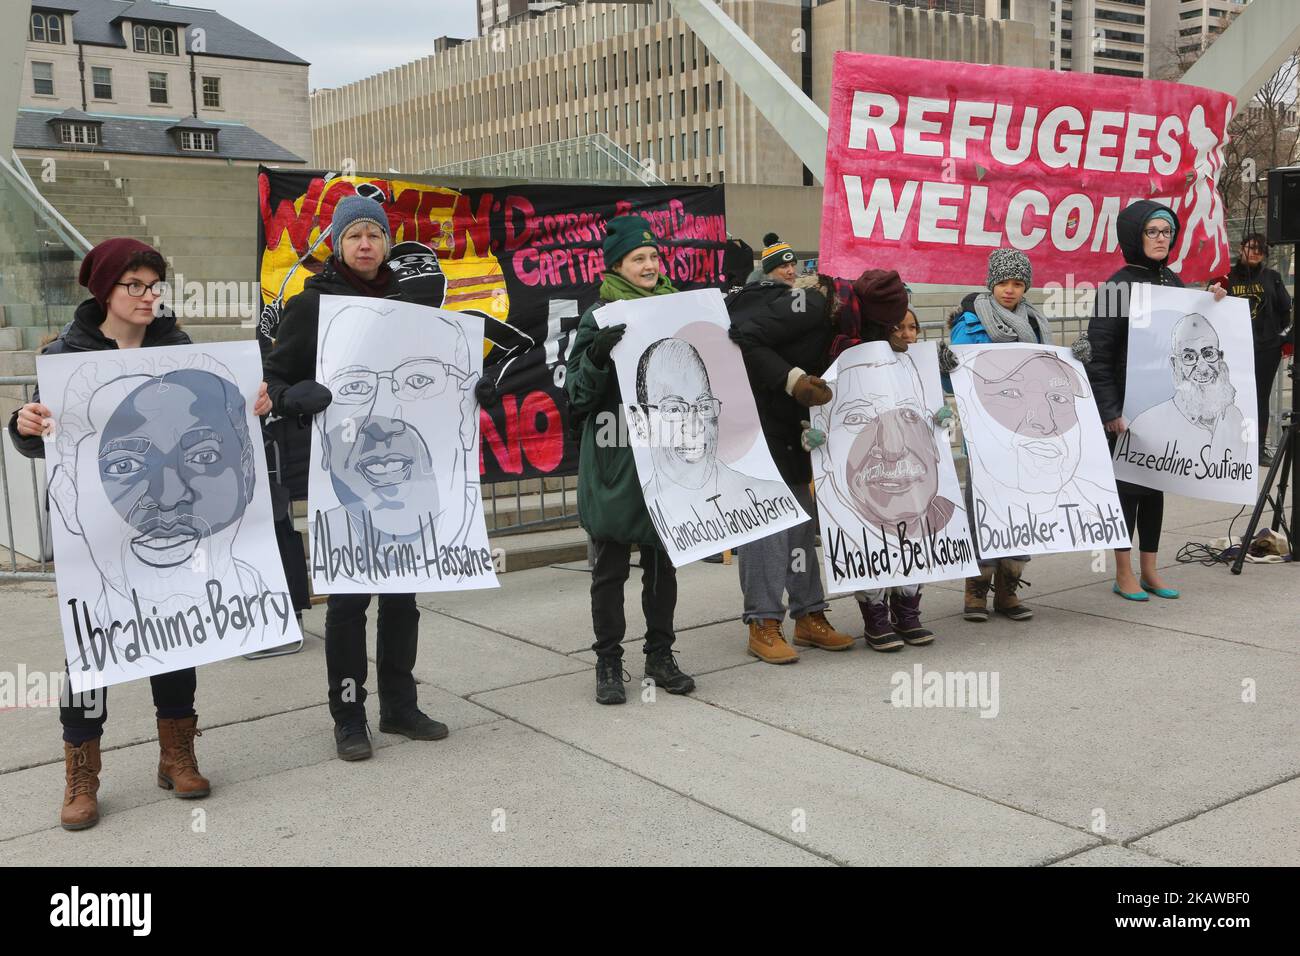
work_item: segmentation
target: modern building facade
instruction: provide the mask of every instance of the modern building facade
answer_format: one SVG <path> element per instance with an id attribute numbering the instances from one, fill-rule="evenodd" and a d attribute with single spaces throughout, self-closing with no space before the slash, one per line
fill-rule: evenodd
<path id="1" fill-rule="evenodd" d="M 667 182 L 806 185 L 812 182 L 800 161 L 671 8 L 668 0 L 640 4 L 581 2 L 497 22 L 485 34 L 344 87 L 313 92 L 310 112 L 317 164 L 375 171 L 422 171 L 602 133 L 642 166 Z M 849 49 L 929 58 L 1046 67 L 1047 39 L 1036 37 L 1032 24 L 874 0 L 722 0 L 721 7 L 790 77 L 824 107 L 829 97 L 829 69 L 835 51 Z"/>
<path id="2" fill-rule="evenodd" d="M 20 153 L 123 153 L 180 159 L 305 163 L 311 160 L 312 142 L 308 111 L 308 62 L 213 11 L 147 0 L 34 0 L 30 13 L 15 143 Z"/>

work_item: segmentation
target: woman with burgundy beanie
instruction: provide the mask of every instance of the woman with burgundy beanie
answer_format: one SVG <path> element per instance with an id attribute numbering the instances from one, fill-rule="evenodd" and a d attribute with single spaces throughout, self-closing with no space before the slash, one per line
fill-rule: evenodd
<path id="1" fill-rule="evenodd" d="M 87 254 L 80 268 L 79 281 L 92 295 L 77 307 L 73 321 L 41 353 L 46 355 L 191 344 L 189 336 L 180 329 L 173 314 L 161 302 L 167 263 L 155 249 L 132 238 L 113 238 L 100 243 Z M 61 825 L 68 830 L 86 829 L 98 822 L 97 796 L 101 766 L 100 741 L 106 719 L 106 687 L 80 694 L 65 694 L 60 709 L 65 758 L 65 790 L 60 816 Z M 193 667 L 150 677 L 161 748 L 157 784 L 183 798 L 205 797 L 210 791 L 210 782 L 198 772 L 193 740 L 199 734 L 194 706 L 196 675 Z M 8 433 L 18 451 L 29 458 L 45 457 L 45 434 L 55 426 L 49 408 L 40 403 L 39 394 L 12 414 Z M 263 385 L 254 413 L 264 416 L 271 408 Z"/>
<path id="2" fill-rule="evenodd" d="M 404 299 L 396 275 L 386 262 L 392 244 L 387 213 L 376 200 L 353 194 L 338 202 L 331 221 L 333 252 L 320 273 L 307 279 L 303 291 L 288 301 L 274 344 L 263 360 L 272 405 L 279 416 L 314 415 L 324 410 L 333 400 L 328 387 L 315 381 L 320 300 L 322 295 Z M 366 614 L 372 594 L 333 594 L 328 597 L 325 632 L 329 708 L 333 719 L 337 756 L 348 761 L 367 759 L 372 753 L 365 707 L 368 665 L 366 646 Z M 419 711 L 413 669 L 417 653 L 419 611 L 413 594 L 378 594 L 377 631 L 377 665 L 380 702 L 380 730 L 422 741 L 446 738 L 449 728 Z"/>
<path id="3" fill-rule="evenodd" d="M 910 305 L 910 293 L 896 271 L 866 270 L 851 286 L 852 307 L 841 311 L 839 330 L 832 343 L 831 358 L 862 342 L 885 341 L 896 352 L 903 353 L 919 338 L 919 325 Z M 920 583 L 856 591 L 855 595 L 863 619 L 867 646 L 878 651 L 894 651 L 906 644 L 921 646 L 933 642 L 933 633 L 920 624 L 921 587 Z M 952 414 L 945 404 L 933 413 L 933 423 L 941 426 Z M 815 447 L 825 441 L 825 436 L 814 430 L 809 443 Z"/>

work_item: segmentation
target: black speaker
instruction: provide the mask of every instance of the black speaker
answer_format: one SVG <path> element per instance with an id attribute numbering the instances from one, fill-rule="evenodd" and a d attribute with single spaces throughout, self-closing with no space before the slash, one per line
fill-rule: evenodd
<path id="1" fill-rule="evenodd" d="M 1268 173 L 1268 210 L 1267 241 L 1272 244 L 1300 243 L 1300 166 L 1271 169 Z"/>

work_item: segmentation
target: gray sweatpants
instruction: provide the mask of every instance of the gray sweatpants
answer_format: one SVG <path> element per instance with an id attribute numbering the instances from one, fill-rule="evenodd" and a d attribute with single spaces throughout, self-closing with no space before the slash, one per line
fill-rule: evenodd
<path id="1" fill-rule="evenodd" d="M 739 575 L 744 601 L 743 622 L 767 619 L 782 621 L 787 611 L 783 596 L 788 592 L 790 616 L 795 619 L 827 608 L 816 549 L 816 519 L 810 519 L 804 523 L 743 545 L 737 549 Z M 789 490 L 810 517 L 815 512 L 808 485 L 798 485 Z"/>
<path id="2" fill-rule="evenodd" d="M 918 584 L 898 585 L 888 588 L 880 588 L 855 591 L 854 596 L 860 603 L 868 600 L 872 603 L 881 603 L 885 598 L 888 591 L 895 590 L 907 596 L 911 596 L 919 592 L 922 585 Z"/>

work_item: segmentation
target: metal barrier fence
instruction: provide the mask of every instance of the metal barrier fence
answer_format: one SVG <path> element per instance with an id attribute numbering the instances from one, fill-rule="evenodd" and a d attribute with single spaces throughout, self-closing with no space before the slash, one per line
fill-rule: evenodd
<path id="1" fill-rule="evenodd" d="M 43 462 L 34 458 L 23 465 L 29 471 L 26 480 L 10 472 L 7 447 L 0 450 L 0 491 L 3 495 L 3 511 L 7 541 L 7 553 L 0 553 L 0 581 L 23 580 L 53 581 L 54 577 L 50 558 L 49 514 L 41 487 Z M 484 490 L 484 510 L 489 532 L 496 535 L 520 533 L 571 524 L 577 520 L 577 476 L 565 476 L 490 483 Z M 15 490 L 21 480 L 23 488 L 30 482 L 31 500 L 23 503 L 31 509 L 38 557 L 21 562 L 28 567 L 20 568 L 15 527 Z M 1290 379 L 1285 361 L 1275 380 L 1270 402 L 1271 419 L 1280 420 L 1280 411 L 1290 407 Z M 1086 327 L 1086 318 L 1053 318 L 1058 344 L 1069 345 Z M 21 388 L 23 402 L 29 401 L 36 384 L 36 376 L 0 377 L 0 388 Z M 946 334 L 946 320 L 921 322 L 920 331 L 922 340 L 942 340 Z M 953 440 L 954 454 L 961 456 L 961 444 L 958 431 L 954 428 Z M 1278 430 L 1270 430 L 1276 438 Z"/>

